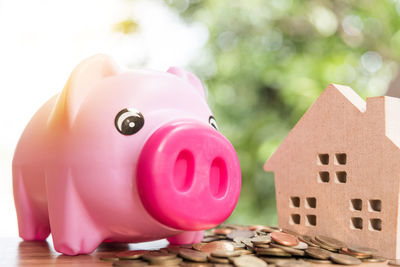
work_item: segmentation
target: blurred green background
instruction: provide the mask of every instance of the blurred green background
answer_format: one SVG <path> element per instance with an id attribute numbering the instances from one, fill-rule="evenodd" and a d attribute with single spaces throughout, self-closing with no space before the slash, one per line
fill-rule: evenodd
<path id="1" fill-rule="evenodd" d="M 237 150 L 242 169 L 243 187 L 238 206 L 229 221 L 233 223 L 254 224 L 277 224 L 277 220 L 273 174 L 263 172 L 262 165 L 279 145 L 294 125 L 330 82 L 349 85 L 363 97 L 385 94 L 397 75 L 400 56 L 400 3 L 396 1 L 347 1 L 235 0 L 175 1 L 171 0 L 166 2 L 177 11 L 189 24 L 199 22 L 206 24 L 209 31 L 209 39 L 204 51 L 193 60 L 189 67 L 202 78 L 208 88 L 209 100 L 222 132 L 231 140 Z"/>

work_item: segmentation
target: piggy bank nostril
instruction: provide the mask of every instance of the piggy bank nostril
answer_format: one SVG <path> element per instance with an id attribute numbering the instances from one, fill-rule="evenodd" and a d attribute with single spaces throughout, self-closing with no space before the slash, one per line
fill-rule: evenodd
<path id="1" fill-rule="evenodd" d="M 173 178 L 173 182 L 176 189 L 181 192 L 186 192 L 191 186 L 193 182 L 194 172 L 194 158 L 192 153 L 187 150 L 182 150 L 179 154 L 175 162 L 174 169 Z"/>
<path id="2" fill-rule="evenodd" d="M 227 190 L 228 180 L 227 167 L 225 162 L 222 158 L 218 157 L 213 160 L 213 161 L 210 168 L 209 179 L 209 187 L 212 195 L 217 198 L 220 198 L 224 196 Z"/>

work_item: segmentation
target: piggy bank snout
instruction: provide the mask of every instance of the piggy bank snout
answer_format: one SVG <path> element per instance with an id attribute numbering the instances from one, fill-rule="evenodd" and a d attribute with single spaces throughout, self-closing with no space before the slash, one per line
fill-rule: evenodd
<path id="1" fill-rule="evenodd" d="M 237 202 L 240 193 L 241 177 L 239 162 L 234 148 L 224 136 L 209 126 L 194 122 L 175 122 L 164 126 L 154 132 L 147 141 L 142 150 L 139 159 L 137 169 L 137 184 L 140 197 L 145 208 L 151 216 L 161 223 L 169 227 L 182 230 L 201 230 L 209 228 L 221 223 L 231 214 Z"/>

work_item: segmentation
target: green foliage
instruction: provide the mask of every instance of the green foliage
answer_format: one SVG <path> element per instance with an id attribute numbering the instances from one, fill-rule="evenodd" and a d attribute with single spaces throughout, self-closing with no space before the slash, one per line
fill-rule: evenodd
<path id="1" fill-rule="evenodd" d="M 238 0 L 205 0 L 192 2 L 178 11 L 187 23 L 204 23 L 209 29 L 209 40 L 206 48 L 191 64 L 191 69 L 204 80 L 209 90 L 209 100 L 222 132 L 231 140 L 237 150 L 242 168 L 243 188 L 239 203 L 229 221 L 237 223 L 277 224 L 273 175 L 262 170 L 263 164 L 275 150 L 293 126 L 329 83 L 337 83 L 352 86 L 362 97 L 384 94 L 390 82 L 397 73 L 397 62 L 400 57 L 400 4 L 395 1 L 382 0 L 378 1 L 366 0 L 348 1 Z M 169 0 L 168 4 L 174 5 L 174 1 Z"/>

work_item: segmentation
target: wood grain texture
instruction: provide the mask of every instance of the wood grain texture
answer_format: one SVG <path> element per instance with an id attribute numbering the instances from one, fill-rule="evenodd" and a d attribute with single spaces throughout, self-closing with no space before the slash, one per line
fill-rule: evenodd
<path id="1" fill-rule="evenodd" d="M 112 256 L 121 251 L 140 249 L 157 249 L 164 247 L 168 244 L 165 240 L 163 241 L 150 242 L 138 244 L 108 243 L 104 243 L 93 253 L 89 255 L 68 256 L 60 254 L 54 250 L 52 242 L 50 238 L 44 242 L 31 242 L 23 241 L 18 238 L 0 238 L 0 266 L 6 266 L 10 267 L 15 266 L 39 266 L 43 267 L 52 266 L 106 266 L 111 267 L 113 263 L 100 260 L 100 257 Z"/>
<path id="2" fill-rule="evenodd" d="M 274 171 L 276 191 L 279 226 L 304 234 L 313 235 L 321 234 L 334 237 L 350 245 L 360 245 L 378 249 L 383 256 L 390 258 L 400 258 L 399 233 L 400 128 L 399 118 L 400 110 L 400 99 L 388 97 L 370 97 L 365 101 L 354 92 L 351 88 L 337 85 L 329 85 L 321 95 L 300 120 L 264 166 L 265 171 Z M 342 156 L 345 155 L 343 162 L 339 162 Z"/>

